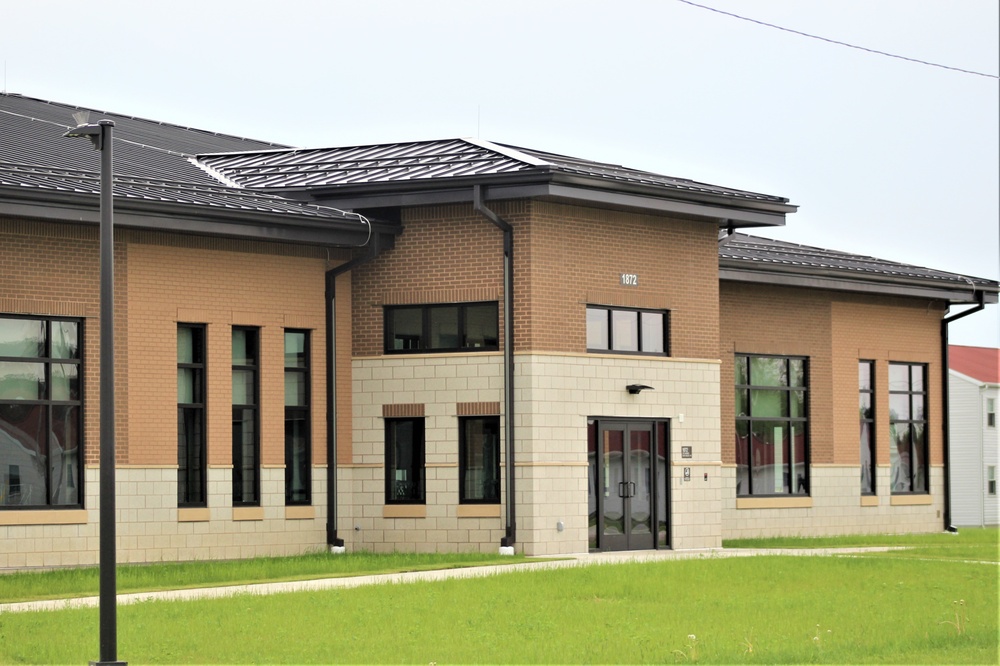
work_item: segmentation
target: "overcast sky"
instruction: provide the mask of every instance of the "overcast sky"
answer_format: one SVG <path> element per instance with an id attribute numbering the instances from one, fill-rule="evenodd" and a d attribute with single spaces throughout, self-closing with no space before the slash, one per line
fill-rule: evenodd
<path id="1" fill-rule="evenodd" d="M 673 0 L 555 1 L 438 1 L 172 0 L 168 2 L 0 0 L 0 47 L 5 91 L 217 131 L 302 146 L 332 146 L 472 136 L 785 197 L 800 207 L 783 229 L 759 232 L 782 240 L 860 253 L 992 279 L 1000 279 L 1000 146 L 998 0 L 695 0 L 702 4 L 783 27 L 906 57 L 989 74 L 978 76 L 878 55 L 766 27 Z M 1000 347 L 1000 307 L 994 305 L 951 326 L 953 343 Z"/>

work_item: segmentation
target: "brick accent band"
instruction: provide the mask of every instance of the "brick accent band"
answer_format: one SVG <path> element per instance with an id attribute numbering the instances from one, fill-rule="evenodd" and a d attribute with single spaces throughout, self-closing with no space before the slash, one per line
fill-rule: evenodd
<path id="1" fill-rule="evenodd" d="M 424 404 L 383 404 L 382 409 L 382 414 L 383 418 L 424 417 Z"/>
<path id="2" fill-rule="evenodd" d="M 473 416 L 496 415 L 500 415 L 500 404 L 497 400 L 496 402 L 474 402 L 456 403 L 456 414 L 459 416 Z"/>

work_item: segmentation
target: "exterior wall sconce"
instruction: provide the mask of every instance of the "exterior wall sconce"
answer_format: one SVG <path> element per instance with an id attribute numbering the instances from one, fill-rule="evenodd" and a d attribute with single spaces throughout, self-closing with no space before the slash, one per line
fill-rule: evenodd
<path id="1" fill-rule="evenodd" d="M 647 385 L 639 384 L 631 384 L 626 386 L 626 389 L 628 393 L 633 395 L 638 394 L 642 391 L 648 389 L 652 391 L 653 387 Z"/>

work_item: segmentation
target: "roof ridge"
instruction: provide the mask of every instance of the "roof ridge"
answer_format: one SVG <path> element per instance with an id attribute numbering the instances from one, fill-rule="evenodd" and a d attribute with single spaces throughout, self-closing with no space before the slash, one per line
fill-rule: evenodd
<path id="1" fill-rule="evenodd" d="M 496 152 L 504 156 L 524 163 L 530 166 L 547 167 L 555 167 L 552 163 L 533 156 L 526 153 L 514 146 L 503 144 L 498 144 L 491 141 L 474 138 L 466 137 L 458 140 L 464 141 L 480 148 Z"/>

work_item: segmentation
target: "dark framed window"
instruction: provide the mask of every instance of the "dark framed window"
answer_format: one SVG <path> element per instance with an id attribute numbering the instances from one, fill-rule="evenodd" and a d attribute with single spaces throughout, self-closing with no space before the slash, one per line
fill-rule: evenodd
<path id="1" fill-rule="evenodd" d="M 910 363 L 889 363 L 889 383 L 891 492 L 897 494 L 929 492 L 929 476 L 927 426 L 927 416 L 926 365 Z"/>
<path id="2" fill-rule="evenodd" d="M 259 329 L 246 327 L 232 327 L 232 414 L 233 506 L 254 506 L 260 504 L 259 453 Z"/>
<path id="3" fill-rule="evenodd" d="M 735 395 L 737 474 L 737 496 L 752 496 L 807 495 L 809 491 L 808 468 L 807 363 L 804 357 L 736 355 L 735 360 Z"/>
<path id="4" fill-rule="evenodd" d="M 17 509 L 83 506 L 83 413 L 82 321 L 78 320 L 4 315 L 0 317 L 0 508 Z"/>
<path id="5" fill-rule="evenodd" d="M 390 418 L 385 420 L 386 464 L 385 491 L 385 500 L 387 504 L 425 504 L 425 477 L 424 418 Z"/>
<path id="6" fill-rule="evenodd" d="M 591 352 L 605 352 L 665 355 L 669 355 L 669 313 L 665 311 L 588 306 L 586 312 L 587 350 Z"/>
<path id="7" fill-rule="evenodd" d="M 459 503 L 495 504 L 500 502 L 500 421 L 499 416 L 460 417 L 459 422 L 460 439 L 459 444 Z"/>
<path id="8" fill-rule="evenodd" d="M 178 401 L 178 507 L 203 507 L 207 505 L 206 412 L 206 387 L 205 326 L 197 324 L 178 324 L 177 335 Z"/>
<path id="9" fill-rule="evenodd" d="M 438 305 L 388 306 L 384 312 L 384 352 L 389 353 L 495 351 L 499 349 L 498 319 L 498 307 L 496 302 Z"/>
<path id="10" fill-rule="evenodd" d="M 996 427 L 996 402 L 994 398 L 987 398 L 986 403 L 986 426 L 992 428 Z"/>
<path id="11" fill-rule="evenodd" d="M 311 503 L 311 490 L 310 363 L 309 332 L 302 330 L 286 330 L 284 334 L 285 439 L 285 500 L 287 505 L 306 505 Z"/>
<path id="12" fill-rule="evenodd" d="M 996 466 L 990 465 L 992 466 L 987 466 L 987 494 L 994 497 L 997 493 L 996 480 Z"/>
<path id="13" fill-rule="evenodd" d="M 876 463 L 874 397 L 874 362 L 869 360 L 861 360 L 858 365 L 859 379 L 859 407 L 860 439 L 861 493 L 865 495 L 873 495 L 876 491 L 875 475 Z"/>

